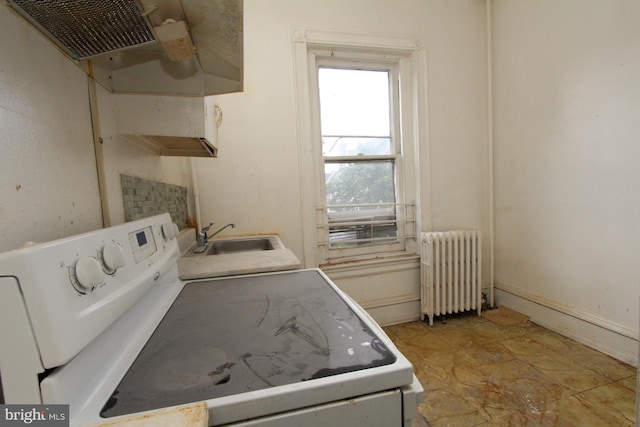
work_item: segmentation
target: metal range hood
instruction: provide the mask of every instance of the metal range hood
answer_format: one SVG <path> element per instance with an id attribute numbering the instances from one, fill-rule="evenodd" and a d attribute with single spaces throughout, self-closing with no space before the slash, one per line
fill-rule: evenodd
<path id="1" fill-rule="evenodd" d="M 92 74 L 101 85 L 113 93 L 202 96 L 243 91 L 243 0 L 8 0 L 8 4 L 48 37 L 69 57 L 88 73 Z"/>

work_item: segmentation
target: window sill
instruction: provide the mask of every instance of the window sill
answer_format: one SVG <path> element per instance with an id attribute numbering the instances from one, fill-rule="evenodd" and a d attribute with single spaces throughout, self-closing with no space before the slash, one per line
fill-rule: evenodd
<path id="1" fill-rule="evenodd" d="M 419 263 L 420 258 L 419 254 L 406 252 L 389 252 L 369 255 L 358 257 L 345 258 L 335 259 L 319 265 L 319 268 L 327 272 L 334 270 L 343 270 L 348 267 L 361 268 L 369 266 L 374 266 L 398 264 L 404 264 L 412 262 Z"/>

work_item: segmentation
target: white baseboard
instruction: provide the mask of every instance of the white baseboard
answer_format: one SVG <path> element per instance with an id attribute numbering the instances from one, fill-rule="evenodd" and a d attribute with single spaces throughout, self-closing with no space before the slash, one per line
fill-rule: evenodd
<path id="1" fill-rule="evenodd" d="M 566 306 L 560 303 L 536 296 L 518 288 L 497 281 L 495 285 L 496 305 L 504 306 L 529 316 L 531 321 L 551 330 L 559 333 L 633 366 L 638 366 L 638 332 L 625 327 Z"/>
<path id="2" fill-rule="evenodd" d="M 385 305 L 383 306 L 363 307 L 376 321 L 379 325 L 383 327 L 415 321 L 420 319 L 420 300 L 414 300 L 412 301 L 398 302 L 394 304 Z"/>

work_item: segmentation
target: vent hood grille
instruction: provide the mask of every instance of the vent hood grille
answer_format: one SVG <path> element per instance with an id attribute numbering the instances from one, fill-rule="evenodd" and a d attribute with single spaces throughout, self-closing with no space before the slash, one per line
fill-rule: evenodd
<path id="1" fill-rule="evenodd" d="M 135 2 L 131 0 L 69 0 L 65 1 L 55 0 L 10 0 L 11 5 L 30 21 L 42 30 L 50 34 L 55 41 L 74 59 L 78 60 L 155 41 L 153 34 Z"/>
<path id="2" fill-rule="evenodd" d="M 243 91 L 243 0 L 5 0 L 1 7 L 9 6 L 56 45 L 67 56 L 108 91 L 116 93 L 193 96 L 204 96 Z"/>

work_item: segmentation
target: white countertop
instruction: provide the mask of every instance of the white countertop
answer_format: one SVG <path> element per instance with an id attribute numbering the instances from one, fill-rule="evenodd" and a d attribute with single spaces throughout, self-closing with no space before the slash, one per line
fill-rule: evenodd
<path id="1" fill-rule="evenodd" d="M 267 272 L 297 269 L 301 268 L 301 263 L 292 251 L 279 244 L 277 249 L 271 250 L 243 252 L 207 256 L 203 255 L 184 255 L 186 251 L 182 251 L 183 255 L 179 258 L 177 263 L 180 280 L 188 280 Z"/>
<path id="2" fill-rule="evenodd" d="M 203 278 L 216 277 L 288 270 L 301 268 L 301 264 L 297 257 L 288 249 L 281 249 L 277 250 L 246 252 L 211 256 L 184 256 L 178 259 L 178 266 L 179 276 L 181 280 L 187 280 Z"/>

